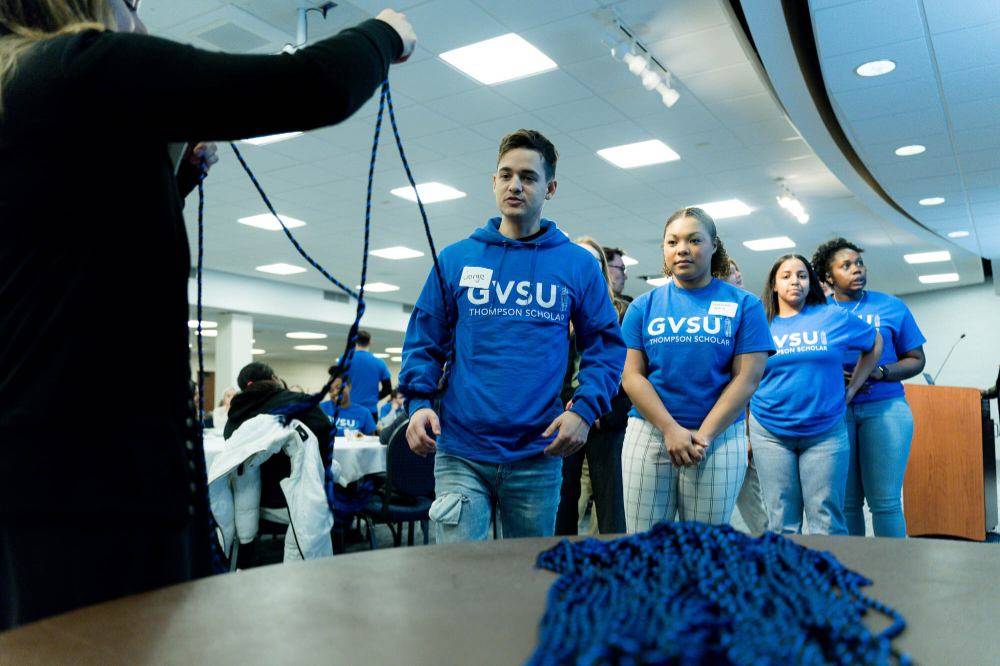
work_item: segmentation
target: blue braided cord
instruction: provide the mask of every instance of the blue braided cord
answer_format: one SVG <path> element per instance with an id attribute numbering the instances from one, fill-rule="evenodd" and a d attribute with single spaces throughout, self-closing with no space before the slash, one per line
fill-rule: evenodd
<path id="1" fill-rule="evenodd" d="M 400 136 L 392 102 L 391 91 L 385 90 L 388 100 L 390 121 L 399 155 L 408 180 L 414 192 L 431 254 L 433 265 L 445 310 L 445 319 L 449 322 L 451 316 L 448 289 L 441 269 L 437 252 L 424 206 L 420 197 Z M 448 373 L 454 360 L 455 338 L 456 333 L 454 325 L 451 330 L 451 337 L 448 343 L 443 373 L 436 390 L 431 392 L 422 392 L 402 385 L 400 389 L 408 399 L 417 398 L 433 399 L 442 394 L 447 384 Z"/>
<path id="2" fill-rule="evenodd" d="M 329 274 L 304 250 L 278 216 L 252 171 L 236 147 L 232 146 L 237 157 L 267 206 L 299 253 L 331 282 L 357 299 L 355 318 L 349 330 L 345 348 L 327 382 L 318 392 L 300 401 L 275 409 L 271 413 L 279 416 L 284 425 L 318 405 L 329 392 L 334 381 L 349 372 L 353 358 L 360 323 L 366 308 L 364 299 L 369 253 L 373 180 L 384 110 L 388 99 L 389 83 L 386 79 L 382 85 L 378 114 L 374 133 L 367 185 L 362 264 L 360 288 L 357 294 L 348 289 Z M 334 400 L 331 431 L 329 443 L 329 457 L 324 457 L 324 486 L 329 506 L 336 515 L 340 503 L 335 492 L 335 483 L 331 471 L 333 451 L 336 438 L 336 423 L 340 410 L 340 393 Z"/>
<path id="3" fill-rule="evenodd" d="M 539 644 L 527 663 L 534 665 L 627 663 L 728 664 L 869 664 L 910 663 L 909 656 L 893 651 L 891 643 L 906 627 L 900 612 L 860 591 L 872 581 L 841 565 L 832 554 L 807 549 L 773 532 L 754 539 L 729 527 L 690 522 L 660 523 L 646 532 L 611 541 L 563 541 L 538 556 L 537 566 L 561 574 L 550 590 L 545 614 L 541 622 Z M 893 621 L 889 629 L 873 634 L 863 621 L 869 609 L 884 614 Z"/>
<path id="4" fill-rule="evenodd" d="M 198 229 L 197 272 L 196 280 L 197 288 L 197 303 L 196 307 L 197 325 L 198 378 L 199 400 L 197 407 L 198 429 L 198 445 L 195 450 L 188 453 L 195 458 L 195 468 L 199 471 L 203 481 L 205 507 L 211 506 L 208 495 L 207 468 L 204 452 L 204 375 L 205 377 L 202 328 L 203 308 L 204 221 L 204 182 L 209 168 L 203 156 L 200 163 L 197 185 L 198 193 L 198 211 L 197 215 Z M 209 509 L 207 516 L 212 574 L 224 573 L 227 569 L 222 560 L 216 536 L 216 523 L 212 513 Z"/>
<path id="5" fill-rule="evenodd" d="M 277 213 L 255 175 L 246 162 L 235 143 L 230 142 L 230 146 L 269 211 L 278 222 L 286 236 L 300 255 L 312 266 L 322 274 L 327 280 L 353 298 L 358 299 L 358 294 L 335 278 L 329 273 L 305 251 Z"/>

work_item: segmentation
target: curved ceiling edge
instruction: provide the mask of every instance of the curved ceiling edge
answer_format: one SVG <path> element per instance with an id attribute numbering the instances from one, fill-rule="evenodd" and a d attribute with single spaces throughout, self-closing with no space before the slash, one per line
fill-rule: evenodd
<path id="1" fill-rule="evenodd" d="M 840 125 L 826 92 L 813 39 L 807 3 L 796 0 L 742 0 L 742 14 L 751 33 L 748 37 L 755 48 L 774 91 L 788 115 L 804 139 L 836 177 L 874 213 L 904 230 L 936 244 L 945 243 L 961 254 L 967 251 L 935 233 L 904 211 L 883 189 L 858 156 Z"/>

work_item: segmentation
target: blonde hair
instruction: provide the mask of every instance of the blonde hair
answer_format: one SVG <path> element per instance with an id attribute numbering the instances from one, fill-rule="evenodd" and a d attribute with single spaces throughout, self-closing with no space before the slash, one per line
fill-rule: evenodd
<path id="1" fill-rule="evenodd" d="M 18 60 L 25 52 L 38 43 L 63 35 L 76 33 L 91 29 L 104 30 L 114 27 L 113 10 L 107 0 L 0 0 L 0 110 L 3 104 L 4 87 L 13 75 Z"/>
<path id="2" fill-rule="evenodd" d="M 600 265 L 602 274 L 605 280 L 609 298 L 621 317 L 622 311 L 621 302 L 616 297 L 613 290 L 607 258 L 604 252 L 603 247 L 597 240 L 589 236 L 582 236 L 575 239 L 573 242 L 578 245 L 585 246 L 593 250 Z"/>

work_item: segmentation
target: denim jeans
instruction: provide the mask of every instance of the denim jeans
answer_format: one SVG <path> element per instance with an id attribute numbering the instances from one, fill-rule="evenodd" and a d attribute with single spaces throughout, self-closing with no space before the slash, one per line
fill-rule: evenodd
<path id="1" fill-rule="evenodd" d="M 751 444 L 765 504 L 769 512 L 769 526 L 771 530 L 785 534 L 802 533 L 803 511 L 807 522 L 806 532 L 812 534 L 847 534 L 844 505 L 850 455 L 850 445 L 845 424 L 842 420 L 828 431 L 810 437 L 789 437 L 772 433 L 762 426 L 751 414 L 750 427 Z"/>
<path id="2" fill-rule="evenodd" d="M 506 464 L 482 463 L 438 451 L 435 460 L 435 486 L 436 498 L 430 510 L 430 518 L 435 524 L 437 543 L 453 543 L 488 539 L 495 506 L 501 535 L 506 538 L 519 537 L 553 536 L 562 478 L 562 459 L 542 455 Z"/>
<path id="3" fill-rule="evenodd" d="M 904 397 L 847 405 L 847 424 L 851 445 L 851 454 L 845 502 L 845 514 L 850 535 L 865 535 L 865 523 L 861 507 L 866 499 L 872 515 L 875 536 L 906 537 L 906 527 L 901 498 L 903 481 L 911 444 L 914 426 L 913 415 Z"/>

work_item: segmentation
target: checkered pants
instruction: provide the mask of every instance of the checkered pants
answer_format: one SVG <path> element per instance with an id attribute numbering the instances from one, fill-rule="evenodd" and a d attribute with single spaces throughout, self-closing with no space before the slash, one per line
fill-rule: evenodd
<path id="1" fill-rule="evenodd" d="M 629 418 L 622 454 L 624 500 L 627 529 L 629 533 L 645 531 L 661 520 L 691 520 L 714 524 L 728 524 L 746 472 L 748 453 L 744 422 L 737 422 L 721 433 L 712 443 L 704 460 L 694 467 L 676 467 L 672 464 L 660 431 L 653 424 L 641 419 Z"/>

